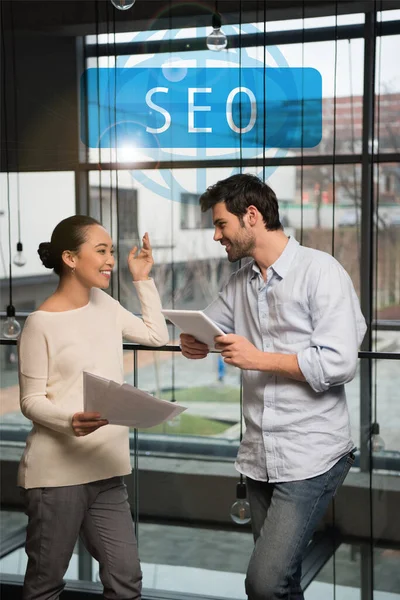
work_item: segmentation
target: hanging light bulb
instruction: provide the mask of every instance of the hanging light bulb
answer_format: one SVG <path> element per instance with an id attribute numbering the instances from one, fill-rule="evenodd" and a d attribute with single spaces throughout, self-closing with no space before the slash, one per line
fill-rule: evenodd
<path id="1" fill-rule="evenodd" d="M 212 26 L 213 30 L 206 39 L 206 43 L 209 50 L 216 51 L 220 51 L 226 48 L 228 41 L 226 36 L 221 29 L 222 22 L 221 19 L 221 15 L 215 11 L 212 18 Z"/>
<path id="2" fill-rule="evenodd" d="M 7 318 L 4 324 L 2 329 L 3 337 L 10 339 L 17 339 L 21 332 L 21 327 L 19 323 L 15 317 L 15 309 L 13 305 L 7 305 Z"/>
<path id="3" fill-rule="evenodd" d="M 250 506 L 246 498 L 246 484 L 241 481 L 241 482 L 237 484 L 236 491 L 236 500 L 233 504 L 231 508 L 230 514 L 232 521 L 237 524 L 244 525 L 249 523 L 251 519 L 250 510 Z"/>
<path id="4" fill-rule="evenodd" d="M 129 9 L 135 4 L 136 0 L 111 0 L 111 2 L 115 8 L 120 9 L 118 10 L 124 11 Z"/>
<path id="5" fill-rule="evenodd" d="M 383 439 L 380 435 L 380 428 L 379 423 L 375 422 L 374 422 L 371 427 L 371 434 L 370 443 L 372 452 L 375 453 L 383 451 L 385 448 L 385 443 Z"/>
<path id="6" fill-rule="evenodd" d="M 216 51 L 221 51 L 227 47 L 227 36 L 219 29 L 217 29 L 212 31 L 207 38 L 207 46 L 209 50 Z"/>
<path id="7" fill-rule="evenodd" d="M 17 242 L 17 252 L 14 257 L 13 262 L 14 265 L 21 267 L 25 265 L 27 261 L 23 253 L 23 246 L 21 242 Z"/>

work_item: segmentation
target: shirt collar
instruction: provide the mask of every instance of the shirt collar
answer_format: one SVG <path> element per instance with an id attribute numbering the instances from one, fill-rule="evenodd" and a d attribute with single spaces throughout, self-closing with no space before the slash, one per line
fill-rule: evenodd
<path id="1" fill-rule="evenodd" d="M 293 259 L 297 253 L 299 244 L 294 237 L 290 236 L 286 245 L 283 251 L 276 261 L 270 267 L 283 279 L 288 272 Z M 250 275 L 250 279 L 252 279 L 259 276 L 261 272 L 256 262 L 253 260 L 252 269 Z"/>

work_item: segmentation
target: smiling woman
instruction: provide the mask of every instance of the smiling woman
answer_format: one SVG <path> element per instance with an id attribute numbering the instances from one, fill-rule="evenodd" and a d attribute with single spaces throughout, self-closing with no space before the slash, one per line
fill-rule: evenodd
<path id="1" fill-rule="evenodd" d="M 122 348 L 122 338 L 152 346 L 167 344 L 168 334 L 157 290 L 149 274 L 153 264 L 152 251 L 148 234 L 143 235 L 141 250 L 134 246 L 128 256 L 128 266 L 142 306 L 143 320 L 133 315 L 103 291 L 108 287 L 114 263 L 114 250 L 109 233 L 95 220 L 86 216 L 74 216 L 61 221 L 54 230 L 50 242 L 40 244 L 38 251 L 44 265 L 54 270 L 60 277 L 57 289 L 27 320 L 19 344 L 19 367 L 21 412 L 34 423 L 20 464 L 18 482 L 24 490 L 27 513 L 29 518 L 26 547 L 28 563 L 25 581 L 25 597 L 43 599 L 56 589 L 58 595 L 64 587 L 63 579 L 79 533 L 89 551 L 100 563 L 100 574 L 103 585 L 116 596 L 137 599 L 141 598 L 141 574 L 131 516 L 123 476 L 131 472 L 128 427 L 110 425 L 99 413 L 83 412 L 83 371 L 122 383 L 124 379 Z M 112 550 L 115 560 L 103 567 Z"/>
<path id="2" fill-rule="evenodd" d="M 96 220 L 86 216 L 74 216 L 62 221 L 54 230 L 51 242 L 40 244 L 38 252 L 45 267 L 52 268 L 60 277 L 60 282 L 57 291 L 41 306 L 46 310 L 52 311 L 52 307 L 56 305 L 56 311 L 61 310 L 57 303 L 65 296 L 66 303 L 71 303 L 70 309 L 77 308 L 82 299 L 87 304 L 87 294 L 91 287 L 107 288 L 108 286 L 114 264 L 114 251 L 111 238 L 108 233 Z M 64 294 L 65 286 L 74 288 L 74 294 Z"/>

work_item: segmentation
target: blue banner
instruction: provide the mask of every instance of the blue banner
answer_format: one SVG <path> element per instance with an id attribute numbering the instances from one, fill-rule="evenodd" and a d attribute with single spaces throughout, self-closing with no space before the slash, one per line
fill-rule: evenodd
<path id="1" fill-rule="evenodd" d="M 322 82 L 320 72 L 311 68 L 192 68 L 167 66 L 162 68 L 94 68 L 86 70 L 81 79 L 81 141 L 90 148 L 116 148 L 133 146 L 139 149 L 152 148 L 219 148 L 228 149 L 251 148 L 311 148 L 319 144 L 322 136 Z M 87 113 L 87 128 L 84 126 Z"/>

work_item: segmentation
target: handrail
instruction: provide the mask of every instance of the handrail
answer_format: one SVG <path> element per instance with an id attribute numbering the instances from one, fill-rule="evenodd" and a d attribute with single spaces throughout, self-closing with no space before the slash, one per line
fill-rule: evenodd
<path id="1" fill-rule="evenodd" d="M 391 320 L 385 319 L 379 319 L 372 322 L 372 329 L 377 330 L 388 330 L 395 331 L 400 330 L 400 319 L 395 319 Z M 17 310 L 15 315 L 17 319 L 20 318 L 26 318 L 35 311 L 25 311 L 23 310 L 19 311 Z M 0 310 L 0 318 L 6 318 L 6 311 Z M 141 318 L 141 313 L 132 313 L 137 317 Z M 174 325 L 167 319 L 166 321 L 168 325 Z"/>
<path id="2" fill-rule="evenodd" d="M 131 342 L 123 342 L 123 350 L 141 351 L 174 352 L 181 352 L 181 347 L 178 345 L 167 345 L 159 347 L 152 347 L 140 344 L 136 344 Z M 358 354 L 358 358 L 363 359 L 375 359 L 396 360 L 400 360 L 400 352 L 386 352 L 364 351 L 360 351 Z M 18 340 L 13 340 L 2 338 L 0 338 L 0 345 L 16 345 Z M 217 353 L 217 351 L 211 350 L 210 353 Z"/>

